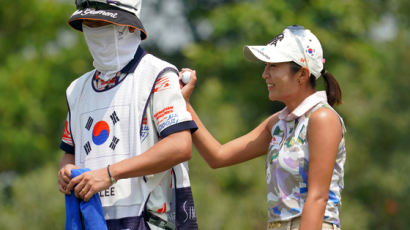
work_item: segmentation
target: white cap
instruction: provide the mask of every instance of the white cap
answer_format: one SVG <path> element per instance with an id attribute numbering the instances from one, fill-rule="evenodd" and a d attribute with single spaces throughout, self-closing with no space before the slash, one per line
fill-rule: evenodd
<path id="1" fill-rule="evenodd" d="M 139 19 L 141 15 L 141 6 L 142 0 L 107 0 L 107 3 L 113 6 L 115 6 L 124 10 L 132 13 L 138 17 Z"/>
<path id="2" fill-rule="evenodd" d="M 255 61 L 261 61 L 267 63 L 295 62 L 301 66 L 307 67 L 311 73 L 317 78 L 319 78 L 323 69 L 323 51 L 320 43 L 316 36 L 309 30 L 304 28 L 303 26 L 294 25 L 286 27 L 282 33 L 276 36 L 266 46 L 244 46 L 244 55 L 248 60 Z"/>

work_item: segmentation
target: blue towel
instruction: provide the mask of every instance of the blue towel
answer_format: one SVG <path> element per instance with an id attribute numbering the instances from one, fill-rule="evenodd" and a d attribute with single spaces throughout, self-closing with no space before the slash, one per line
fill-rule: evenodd
<path id="1" fill-rule="evenodd" d="M 76 197 L 72 191 L 71 195 L 65 195 L 66 217 L 65 230 L 92 230 L 107 230 L 107 226 L 105 221 L 101 202 L 97 192 L 88 202 L 86 202 Z M 88 168 L 84 169 L 71 169 L 71 177 L 73 178 L 87 171 L 91 171 Z M 81 221 L 83 217 L 83 222 Z"/>

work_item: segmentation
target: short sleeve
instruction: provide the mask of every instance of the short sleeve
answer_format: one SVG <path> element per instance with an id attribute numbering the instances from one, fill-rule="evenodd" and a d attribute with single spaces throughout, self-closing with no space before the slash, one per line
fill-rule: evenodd
<path id="1" fill-rule="evenodd" d="M 155 85 L 151 103 L 154 122 L 158 132 L 162 138 L 174 133 L 184 130 L 190 130 L 193 132 L 198 128 L 192 118 L 191 114 L 187 110 L 186 104 L 181 92 L 179 82 L 178 76 L 175 72 L 169 71 L 166 72 L 157 79 Z"/>
<path id="2" fill-rule="evenodd" d="M 68 115 L 65 124 L 64 132 L 62 138 L 60 146 L 60 150 L 61 149 L 67 153 L 74 154 L 75 152 L 75 151 L 74 147 L 73 142 L 70 131 L 70 125 L 68 119 Z"/>

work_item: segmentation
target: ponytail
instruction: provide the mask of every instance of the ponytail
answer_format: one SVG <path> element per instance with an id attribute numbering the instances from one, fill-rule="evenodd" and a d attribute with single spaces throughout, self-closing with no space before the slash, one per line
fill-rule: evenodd
<path id="1" fill-rule="evenodd" d="M 326 92 L 328 103 L 328 104 L 332 106 L 336 104 L 337 105 L 342 103 L 342 93 L 339 85 L 337 81 L 333 75 L 329 72 L 323 68 L 321 72 L 321 77 L 322 75 L 325 83 L 325 86 Z M 312 74 L 310 74 L 309 79 L 309 83 L 313 89 L 316 89 L 316 77 Z M 290 62 L 291 66 L 290 67 L 293 72 L 296 73 L 301 67 L 300 65 L 292 61 L 293 62 Z"/>
<path id="2" fill-rule="evenodd" d="M 322 77 L 323 76 L 325 83 L 325 87 L 327 96 L 328 104 L 332 106 L 336 104 L 337 105 L 342 103 L 342 93 L 339 85 L 337 81 L 333 75 L 329 72 L 327 70 L 323 69 L 321 73 Z"/>

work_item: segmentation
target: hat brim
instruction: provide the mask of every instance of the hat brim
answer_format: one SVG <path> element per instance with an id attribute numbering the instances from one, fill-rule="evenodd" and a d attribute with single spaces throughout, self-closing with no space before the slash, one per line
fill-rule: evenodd
<path id="1" fill-rule="evenodd" d="M 137 30 L 141 31 L 141 40 L 145 40 L 147 37 L 145 30 L 141 22 L 138 17 L 131 13 L 118 9 L 103 9 L 96 10 L 92 8 L 84 8 L 86 9 L 76 10 L 69 20 L 68 23 L 71 27 L 77 30 L 82 31 L 82 20 L 88 20 L 103 21 L 111 23 L 122 26 L 126 26 L 137 29 Z"/>
<path id="2" fill-rule="evenodd" d="M 246 58 L 251 61 L 258 62 L 271 63 L 275 63 L 288 62 L 292 61 L 292 59 L 284 55 L 279 51 L 281 50 L 276 49 L 271 46 L 245 46 L 243 50 L 245 58 Z"/>

